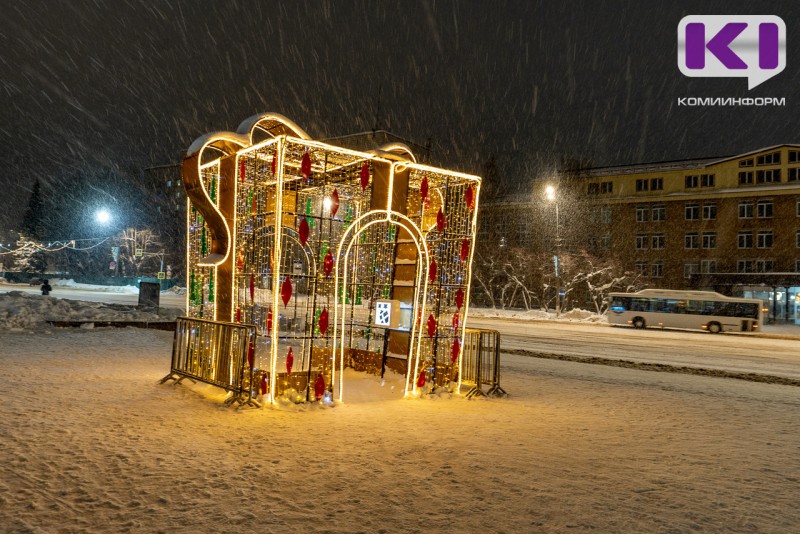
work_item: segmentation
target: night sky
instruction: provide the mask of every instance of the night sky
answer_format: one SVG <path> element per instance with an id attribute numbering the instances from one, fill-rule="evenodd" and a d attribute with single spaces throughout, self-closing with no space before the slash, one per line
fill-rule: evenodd
<path id="1" fill-rule="evenodd" d="M 97 175 L 108 169 L 128 176 L 137 169 L 178 161 L 193 139 L 208 131 L 234 129 L 241 120 L 257 112 L 273 111 L 287 115 L 317 139 L 380 128 L 422 144 L 431 139 L 434 163 L 480 174 L 482 164 L 494 155 L 505 181 L 524 185 L 564 159 L 583 160 L 594 166 L 733 154 L 775 144 L 800 142 L 800 2 L 669 2 L 325 1 L 97 1 L 39 2 L 4 0 L 0 42 L 0 161 L 5 162 L 0 177 L 0 224 L 14 226 L 27 201 L 35 177 L 69 199 L 69 177 L 80 171 Z M 787 24 L 787 66 L 783 73 L 748 92 L 745 79 L 686 78 L 676 65 L 677 24 L 685 14 L 737 14 L 778 14 Z M 678 96 L 786 97 L 787 106 L 778 108 L 678 108 Z"/>

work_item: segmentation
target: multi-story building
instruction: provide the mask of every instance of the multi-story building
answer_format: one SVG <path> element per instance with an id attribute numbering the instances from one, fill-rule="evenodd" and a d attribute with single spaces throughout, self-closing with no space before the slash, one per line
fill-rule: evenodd
<path id="1" fill-rule="evenodd" d="M 586 200 L 594 223 L 586 226 L 589 249 L 615 254 L 629 268 L 638 272 L 654 287 L 679 289 L 699 287 L 769 299 L 773 316 L 779 319 L 800 319 L 800 248 L 800 145 L 778 145 L 735 156 L 589 169 L 583 171 L 571 183 Z"/>

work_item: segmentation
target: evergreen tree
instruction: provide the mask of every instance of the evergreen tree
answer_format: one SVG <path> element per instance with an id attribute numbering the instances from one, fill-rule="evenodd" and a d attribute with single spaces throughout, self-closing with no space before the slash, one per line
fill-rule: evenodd
<path id="1" fill-rule="evenodd" d="M 31 240 L 43 240 L 45 231 L 45 211 L 44 202 L 41 191 L 41 186 L 38 178 L 34 184 L 22 222 L 21 233 Z"/>

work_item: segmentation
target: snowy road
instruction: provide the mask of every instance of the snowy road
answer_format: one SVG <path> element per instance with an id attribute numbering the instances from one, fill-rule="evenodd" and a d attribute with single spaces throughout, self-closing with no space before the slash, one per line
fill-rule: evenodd
<path id="1" fill-rule="evenodd" d="M 93 302 L 99 302 L 111 304 L 119 304 L 136 305 L 138 302 L 138 293 L 127 293 L 81 289 L 69 287 L 55 287 L 50 296 L 60 298 Z M 160 304 L 163 307 L 176 308 L 184 309 L 186 296 L 169 293 L 162 293 L 160 296 Z M 0 293 L 5 293 L 13 291 L 20 291 L 32 294 L 40 294 L 39 287 L 19 284 L 6 284 L 0 283 Z"/>
<path id="2" fill-rule="evenodd" d="M 501 349 L 506 350 L 526 350 L 531 352 L 589 358 L 596 357 L 646 363 L 662 363 L 672 365 L 716 369 L 738 373 L 755 373 L 800 379 L 800 341 L 796 339 L 771 338 L 728 334 L 716 335 L 700 332 L 645 330 L 600 325 L 548 322 L 517 321 L 506 319 L 469 318 L 469 327 L 499 330 L 501 337 Z"/>

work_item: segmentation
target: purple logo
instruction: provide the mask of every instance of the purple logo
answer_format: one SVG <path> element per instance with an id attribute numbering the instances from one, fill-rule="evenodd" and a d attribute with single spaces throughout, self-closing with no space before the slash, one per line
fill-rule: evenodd
<path id="1" fill-rule="evenodd" d="M 681 72 L 688 77 L 748 77 L 748 90 L 753 88 L 784 70 L 786 61 L 786 27 L 782 18 L 772 15 L 693 15 L 682 18 L 678 27 L 678 65 Z"/>

